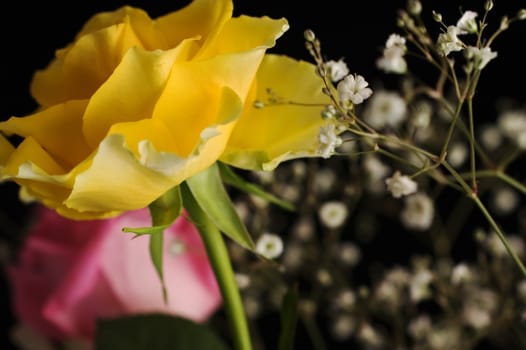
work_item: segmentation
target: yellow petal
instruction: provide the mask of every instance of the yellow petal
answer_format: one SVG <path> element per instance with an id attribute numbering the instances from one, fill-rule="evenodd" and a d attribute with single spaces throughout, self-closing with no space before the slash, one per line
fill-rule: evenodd
<path id="1" fill-rule="evenodd" d="M 168 47 L 176 47 L 183 39 L 194 37 L 200 37 L 202 42 L 216 35 L 220 31 L 224 24 L 232 15 L 233 5 L 231 0 L 195 0 L 182 9 L 158 18 L 155 21 L 155 26 L 166 40 Z"/>
<path id="2" fill-rule="evenodd" d="M 55 161 L 61 164 L 63 169 L 70 169 L 88 156 L 91 151 L 84 138 L 82 132 L 82 117 L 88 101 L 80 101 L 71 101 L 45 109 L 32 115 L 20 118 L 14 117 L 4 122 L 0 122 L 0 130 L 9 134 L 15 134 L 24 137 L 31 137 L 52 156 Z"/>
<path id="3" fill-rule="evenodd" d="M 233 103 L 231 113 L 225 113 L 222 104 L 222 96 L 225 86 L 234 91 L 243 103 L 264 53 L 262 49 L 236 54 L 218 56 L 212 59 L 203 61 L 192 61 L 174 65 L 165 88 L 157 103 L 153 113 L 153 118 L 162 120 L 167 127 L 176 135 L 180 156 L 185 157 L 192 152 L 199 140 L 200 135 L 203 130 L 211 125 L 226 123 L 220 118 L 225 118 L 230 120 L 240 117 L 234 113 L 239 113 L 238 106 Z"/>
<path id="4" fill-rule="evenodd" d="M 185 60 L 193 45 L 192 40 L 186 40 L 178 47 L 172 50 L 164 51 L 159 50 L 149 51 L 139 48 L 133 48 L 129 50 L 108 80 L 97 90 L 91 99 L 84 115 L 84 132 L 90 144 L 94 149 L 105 136 L 111 126 L 116 123 L 134 121 L 146 118 L 150 118 L 156 102 L 163 89 L 171 69 L 174 60 Z"/>
<path id="5" fill-rule="evenodd" d="M 81 30 L 76 36 L 77 39 L 83 36 L 118 24 L 125 23 L 130 26 L 144 48 L 151 50 L 161 48 L 166 48 L 166 40 L 157 31 L 152 20 L 144 10 L 128 6 L 124 6 L 116 10 L 98 13 L 91 17 L 84 25 Z"/>
<path id="6" fill-rule="evenodd" d="M 135 46 L 142 46 L 129 24 L 123 23 L 99 30 L 83 36 L 67 48 L 57 51 L 56 57 L 46 69 L 36 72 L 31 85 L 31 92 L 39 104 L 43 106 L 48 106 L 74 99 L 88 99 L 111 74 L 129 48 Z"/>
<path id="7" fill-rule="evenodd" d="M 0 171 L 2 170 L 8 160 L 8 159 L 14 150 L 15 149 L 7 139 L 0 133 Z M 1 177 L 1 171 L 0 173 L 0 179 Z"/>
<path id="8" fill-rule="evenodd" d="M 223 150 L 227 140 L 224 135 L 229 135 L 234 123 L 230 121 L 223 125 L 213 125 L 218 132 L 211 135 L 202 134 L 197 146 L 188 157 L 180 157 L 176 154 L 157 150 L 147 138 L 139 144 L 139 157 L 127 146 L 126 135 L 112 134 L 106 137 L 101 143 L 96 153 L 90 162 L 79 168 L 78 173 L 70 175 L 76 179 L 72 192 L 65 204 L 68 208 L 81 212 L 96 212 L 103 213 L 117 211 L 127 211 L 145 207 L 172 187 L 178 185 L 188 177 L 206 168 L 216 161 Z M 219 120 L 228 121 L 228 117 L 232 114 L 239 116 L 242 106 L 238 96 L 226 87 L 221 95 L 218 116 Z M 133 130 L 133 139 L 138 137 L 136 133 L 140 132 L 140 128 L 131 128 L 127 130 L 123 127 L 124 132 Z"/>
<path id="9" fill-rule="evenodd" d="M 232 53 L 245 51 L 257 48 L 269 48 L 274 46 L 277 40 L 289 27 L 287 20 L 283 18 L 277 20 L 266 17 L 257 18 L 257 17 L 242 16 L 230 19 L 218 33 L 215 37 L 206 41 L 203 47 L 197 54 L 195 59 L 203 59 L 227 53 Z"/>
<path id="10" fill-rule="evenodd" d="M 268 99 L 267 88 L 272 89 L 277 96 L 286 100 L 298 103 L 316 104 L 312 106 L 304 106 L 288 104 L 268 105 L 260 109 L 254 108 L 252 103 L 247 102 L 246 107 L 232 134 L 221 160 L 241 168 L 271 170 L 284 160 L 300 157 L 311 156 L 317 156 L 318 135 L 320 127 L 325 124 L 320 115 L 324 105 L 330 102 L 328 97 L 321 93 L 322 85 L 321 79 L 315 74 L 315 66 L 309 63 L 295 60 L 285 56 L 273 55 L 266 55 L 257 74 L 257 86 L 256 99 L 263 101 Z"/>

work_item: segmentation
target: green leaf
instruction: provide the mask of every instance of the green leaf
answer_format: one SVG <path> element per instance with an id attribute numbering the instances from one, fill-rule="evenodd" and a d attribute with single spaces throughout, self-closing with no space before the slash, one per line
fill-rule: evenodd
<path id="1" fill-rule="evenodd" d="M 201 208 L 209 217 L 212 222 L 225 234 L 242 246 L 253 251 L 254 251 L 255 245 L 245 226 L 239 217 L 223 184 L 217 164 L 215 162 L 212 166 L 189 178 L 185 182 L 193 196 Z"/>
<path id="2" fill-rule="evenodd" d="M 137 236 L 147 235 L 160 234 L 167 228 L 171 225 L 163 225 L 161 226 L 142 227 L 134 228 L 125 227 L 121 230 L 126 233 L 133 233 Z"/>
<path id="3" fill-rule="evenodd" d="M 234 187 L 247 193 L 253 194 L 274 204 L 286 210 L 291 211 L 295 211 L 294 205 L 290 203 L 277 197 L 272 194 L 267 192 L 260 187 L 255 184 L 248 182 L 240 176 L 233 171 L 228 165 L 222 163 L 218 163 L 219 168 L 221 176 L 225 183 L 230 185 Z"/>
<path id="4" fill-rule="evenodd" d="M 297 287 L 296 286 L 289 288 L 287 292 L 284 297 L 282 305 L 281 314 L 281 330 L 278 347 L 278 350 L 292 350 L 294 345 L 294 340 L 296 328 L 298 317 L 298 296 Z"/>
<path id="5" fill-rule="evenodd" d="M 203 349 L 224 350 L 230 350 L 222 339 L 208 327 L 202 324 L 198 324 L 186 319 L 172 316 L 157 314 L 149 315 L 137 315 L 126 317 L 98 320 L 97 326 L 94 350 L 167 350 L 192 349 L 199 350 Z"/>
<path id="6" fill-rule="evenodd" d="M 168 191 L 149 205 L 149 209 L 152 222 L 152 227 L 131 228 L 127 227 L 121 229 L 125 232 L 136 233 L 135 237 L 146 234 L 150 235 L 149 248 L 152 262 L 160 279 L 163 297 L 164 301 L 167 302 L 167 290 L 164 282 L 163 265 L 163 236 L 164 230 L 172 225 L 182 211 L 182 199 L 179 185 Z"/>

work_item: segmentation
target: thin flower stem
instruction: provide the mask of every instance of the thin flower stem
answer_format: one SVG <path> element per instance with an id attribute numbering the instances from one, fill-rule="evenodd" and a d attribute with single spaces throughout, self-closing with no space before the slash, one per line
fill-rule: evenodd
<path id="1" fill-rule="evenodd" d="M 501 169 L 506 169 L 508 165 L 512 163 L 521 153 L 522 155 L 523 150 L 522 150 L 517 147 L 512 151 L 507 154 L 503 160 L 499 163 L 498 168 Z"/>
<path id="2" fill-rule="evenodd" d="M 505 247 L 508 253 L 514 261 L 521 271 L 525 278 L 526 276 L 526 268 L 516 253 L 512 249 L 502 231 L 485 206 L 480 200 L 477 194 L 473 191 L 462 177 L 447 161 L 443 161 L 442 164 L 451 174 L 459 183 L 464 189 L 469 196 L 475 203 L 497 235 Z"/>
<path id="3" fill-rule="evenodd" d="M 495 177 L 503 181 L 517 190 L 522 193 L 526 195 L 526 186 L 512 177 L 500 170 L 480 170 L 476 172 L 478 178 L 488 178 Z M 472 174 L 458 174 L 464 179 L 469 178 Z"/>
<path id="4" fill-rule="evenodd" d="M 460 101 L 457 106 L 457 107 L 453 116 L 453 119 L 450 125 L 446 139 L 443 145 L 440 157 L 441 159 L 445 159 L 445 158 L 449 144 L 452 138 L 454 129 L 458 119 L 463 103 Z"/>
<path id="5" fill-rule="evenodd" d="M 233 270 L 225 243 L 222 237 L 221 233 L 195 201 L 191 200 L 186 200 L 185 205 L 203 240 L 211 264 L 221 291 L 223 301 L 227 316 L 233 331 L 233 340 L 236 350 L 251 350 L 252 348 L 249 330 L 240 294 L 235 279 Z"/>
<path id="6" fill-rule="evenodd" d="M 526 186 L 510 176 L 503 172 L 497 170 L 496 175 L 497 177 L 511 186 L 518 190 L 524 194 L 526 194 Z"/>
<path id="7" fill-rule="evenodd" d="M 476 194 L 473 194 L 472 198 L 481 211 L 488 221 L 512 258 L 520 269 L 524 277 L 526 277 L 526 268 L 518 256 L 509 244 L 502 231 L 495 221 L 492 216 Z"/>
<path id="8" fill-rule="evenodd" d="M 477 192 L 476 168 L 475 149 L 474 121 L 473 118 L 473 109 L 472 98 L 468 98 L 467 103 L 468 110 L 469 128 L 469 133 L 470 155 L 471 177 L 472 185 L 473 192 Z"/>

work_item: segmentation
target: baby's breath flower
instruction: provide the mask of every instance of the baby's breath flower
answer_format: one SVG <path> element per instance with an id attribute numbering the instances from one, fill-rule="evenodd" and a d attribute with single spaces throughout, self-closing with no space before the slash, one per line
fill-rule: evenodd
<path id="1" fill-rule="evenodd" d="M 419 340 L 425 338 L 432 328 L 431 318 L 427 315 L 421 315 L 410 321 L 408 327 L 408 333 L 415 339 Z"/>
<path id="2" fill-rule="evenodd" d="M 399 47 L 395 46 L 390 48 L 385 48 L 383 52 L 383 56 L 378 59 L 376 63 L 377 67 L 383 71 L 387 73 L 391 73 L 402 74 L 407 72 L 407 63 L 403 56 L 404 56 L 404 51 Z"/>
<path id="3" fill-rule="evenodd" d="M 238 288 L 241 290 L 243 290 L 249 287 L 251 282 L 250 276 L 246 274 L 241 273 L 237 273 L 234 275 Z"/>
<path id="4" fill-rule="evenodd" d="M 402 48 L 406 51 L 406 39 L 400 35 L 395 33 L 392 33 L 388 38 L 385 45 L 385 48 L 390 48 L 396 46 Z"/>
<path id="5" fill-rule="evenodd" d="M 431 198 L 427 194 L 420 192 L 406 197 L 405 202 L 405 206 L 401 213 L 401 218 L 402 222 L 406 227 L 417 230 L 427 230 L 432 224 L 434 217 L 434 204 Z"/>
<path id="6" fill-rule="evenodd" d="M 344 59 L 337 60 L 339 61 L 330 60 L 325 63 L 325 67 L 328 72 L 330 76 L 331 81 L 335 82 L 339 81 L 349 74 L 349 70 L 346 64 L 343 60 Z"/>
<path id="7" fill-rule="evenodd" d="M 361 257 L 361 252 L 358 246 L 351 242 L 339 243 L 338 247 L 337 256 L 340 262 L 345 265 L 350 266 L 355 266 L 360 261 Z"/>
<path id="8" fill-rule="evenodd" d="M 368 83 L 362 75 L 352 74 L 347 76 L 342 80 L 338 83 L 337 88 L 338 93 L 341 104 L 346 107 L 350 104 L 356 105 L 361 103 L 372 95 L 372 90 L 368 87 Z"/>
<path id="9" fill-rule="evenodd" d="M 278 235 L 270 233 L 263 233 L 259 238 L 256 244 L 256 252 L 269 259 L 273 259 L 278 257 L 282 254 L 284 246 L 282 239 Z"/>
<path id="10" fill-rule="evenodd" d="M 485 125 L 481 130 L 480 134 L 480 138 L 482 145 L 490 151 L 496 150 L 502 143 L 502 134 L 500 130 L 497 126 L 493 125 Z"/>
<path id="11" fill-rule="evenodd" d="M 474 277 L 472 272 L 469 266 L 465 263 L 458 263 L 453 269 L 451 273 L 451 283 L 454 285 L 458 285 L 466 283 L 472 281 Z"/>
<path id="12" fill-rule="evenodd" d="M 504 215 L 512 213 L 517 207 L 519 202 L 519 197 L 516 191 L 508 187 L 500 187 L 495 190 L 492 197 L 492 206 L 498 214 Z"/>
<path id="13" fill-rule="evenodd" d="M 377 193 L 379 193 L 384 190 L 384 185 L 383 181 L 391 171 L 390 167 L 381 161 L 377 156 L 372 155 L 368 155 L 363 158 L 362 165 L 364 169 L 368 176 L 367 179 L 367 186 L 370 191 Z"/>
<path id="14" fill-rule="evenodd" d="M 249 319 L 255 319 L 260 315 L 262 310 L 261 309 L 262 307 L 260 301 L 253 296 L 247 296 L 243 298 L 244 311 Z"/>
<path id="15" fill-rule="evenodd" d="M 330 201 L 325 203 L 320 207 L 319 212 L 319 216 L 322 223 L 324 226 L 335 229 L 342 226 L 346 219 L 348 214 L 347 206 L 343 203 L 338 201 Z"/>
<path id="16" fill-rule="evenodd" d="M 477 33 L 478 29 L 478 25 L 475 18 L 479 15 L 476 12 L 467 10 L 458 21 L 456 25 L 457 29 L 458 29 L 457 33 L 458 35 L 472 33 Z"/>
<path id="17" fill-rule="evenodd" d="M 328 123 L 324 126 L 320 127 L 320 131 L 318 136 L 318 140 L 319 144 L 318 153 L 324 158 L 328 158 L 334 154 L 335 148 L 341 145 L 343 141 L 337 134 L 337 129 L 334 123 Z"/>
<path id="18" fill-rule="evenodd" d="M 446 33 L 441 33 L 438 38 L 437 45 L 438 50 L 442 55 L 447 56 L 454 51 L 461 51 L 463 48 L 462 42 L 457 38 L 458 32 L 458 28 L 455 26 L 449 26 Z"/>
<path id="19" fill-rule="evenodd" d="M 364 120 L 373 127 L 380 129 L 388 126 L 396 128 L 407 118 L 407 106 L 405 101 L 398 93 L 390 91 L 378 91 L 371 99 L 364 113 Z"/>
<path id="20" fill-rule="evenodd" d="M 418 188 L 418 184 L 406 175 L 402 175 L 400 171 L 396 171 L 391 177 L 385 180 L 387 187 L 388 191 L 391 193 L 394 198 L 399 198 L 416 192 Z"/>
<path id="21" fill-rule="evenodd" d="M 325 167 L 316 172 L 314 176 L 314 182 L 313 187 L 316 194 L 320 195 L 324 195 L 328 193 L 333 189 L 337 179 L 334 169 L 327 167 Z"/>
<path id="22" fill-rule="evenodd" d="M 417 128 L 424 129 L 428 127 L 431 121 L 432 112 L 433 112 L 432 106 L 428 102 L 424 101 L 418 101 L 414 106 L 412 110 L 412 115 L 411 122 L 413 126 Z"/>
<path id="23" fill-rule="evenodd" d="M 401 74 L 407 72 L 407 63 L 403 57 L 407 51 L 406 44 L 406 39 L 398 34 L 394 33 L 388 37 L 386 42 L 382 57 L 378 59 L 376 63 L 378 68 L 382 70 L 387 73 L 396 73 Z"/>
<path id="24" fill-rule="evenodd" d="M 526 19 L 526 9 L 520 9 L 517 13 L 517 17 L 519 20 L 523 20 Z"/>
<path id="25" fill-rule="evenodd" d="M 349 338 L 353 333 L 356 327 L 356 320 L 350 315 L 342 314 L 344 315 L 338 315 L 332 323 L 331 331 L 335 339 L 342 341 Z"/>
<path id="26" fill-rule="evenodd" d="M 511 139 L 522 149 L 526 149 L 526 112 L 521 110 L 511 110 L 503 113 L 499 116 L 497 121 L 499 127 L 503 134 Z"/>
<path id="27" fill-rule="evenodd" d="M 416 303 L 429 298 L 431 296 L 431 292 L 430 285 L 433 280 L 433 274 L 427 269 L 419 269 L 412 277 L 409 286 L 410 296 L 411 300 Z"/>
<path id="28" fill-rule="evenodd" d="M 460 142 L 454 142 L 450 147 L 447 154 L 447 161 L 454 167 L 460 167 L 466 160 L 468 156 L 468 149 L 466 145 L 464 143 Z"/>
<path id="29" fill-rule="evenodd" d="M 497 52 L 492 51 L 489 47 L 480 48 L 472 46 L 467 46 L 465 52 L 466 57 L 472 65 L 474 69 L 478 70 L 482 70 L 491 60 L 497 57 Z"/>

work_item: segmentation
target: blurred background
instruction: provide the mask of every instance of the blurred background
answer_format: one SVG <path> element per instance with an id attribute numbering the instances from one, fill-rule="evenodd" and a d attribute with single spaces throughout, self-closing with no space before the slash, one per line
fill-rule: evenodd
<path id="1" fill-rule="evenodd" d="M 0 29 L 2 39 L 1 72 L 2 93 L 0 101 L 0 117 L 3 121 L 11 116 L 22 116 L 32 112 L 36 106 L 29 93 L 29 84 L 34 71 L 45 67 L 53 57 L 55 50 L 68 44 L 87 19 L 97 12 L 112 10 L 124 5 L 136 6 L 144 9 L 154 18 L 180 8 L 189 2 L 180 0 L 164 1 L 121 1 L 117 0 L 45 1 L 32 2 L 21 0 L 2 5 Z M 321 41 L 323 51 L 328 60 L 344 58 L 351 71 L 362 75 L 374 85 L 375 79 L 385 79 L 374 66 L 390 33 L 397 32 L 396 19 L 397 10 L 405 6 L 405 0 L 372 0 L 357 2 L 348 2 L 343 8 L 342 1 L 326 0 L 315 2 L 296 2 L 280 0 L 234 0 L 234 15 L 269 16 L 275 18 L 284 17 L 288 19 L 290 28 L 270 52 L 282 53 L 297 58 L 311 61 L 304 44 L 303 31 L 311 28 Z M 526 51 L 521 48 L 526 36 L 526 25 L 514 25 L 498 39 L 493 48 L 500 56 L 485 69 L 478 97 L 480 103 L 478 108 L 487 112 L 480 116 L 491 118 L 495 99 L 501 96 L 511 97 L 524 103 L 526 99 L 526 89 L 516 87 L 526 81 L 526 69 L 522 69 L 526 60 Z M 20 203 L 17 196 L 17 186 L 11 183 L 0 184 L 1 207 L 0 212 L 0 249 L 15 249 L 22 242 L 20 234 L 27 222 L 27 207 Z M 423 4 L 429 26 L 433 26 L 430 11 L 436 9 L 443 14 L 444 21 L 454 23 L 465 9 L 473 9 L 481 12 L 485 1 L 455 1 L 423 0 Z M 4 316 L 0 329 L 8 331 L 13 321 L 9 301 L 8 286 L 2 277 L 0 305 Z M 502 14 L 514 14 L 519 8 L 516 1 L 495 1 L 492 23 L 498 23 Z M 11 349 L 6 332 L 1 332 L 0 349 Z M 389 248 L 394 242 L 384 241 L 385 246 Z M 383 248 L 377 256 L 390 249 Z"/>

